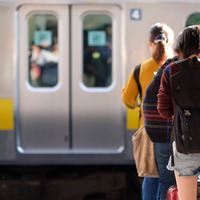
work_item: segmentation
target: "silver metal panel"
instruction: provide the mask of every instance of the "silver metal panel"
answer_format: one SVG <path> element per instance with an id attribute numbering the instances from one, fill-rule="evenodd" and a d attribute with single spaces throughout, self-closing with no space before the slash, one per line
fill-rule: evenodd
<path id="1" fill-rule="evenodd" d="M 69 11 L 67 6 L 63 5 L 57 6 L 53 5 L 49 6 L 27 6 L 29 5 L 20 7 L 19 12 L 19 41 L 18 46 L 19 52 L 19 62 L 17 70 L 17 94 L 18 92 L 17 101 L 17 132 L 18 150 L 23 153 L 58 153 L 69 149 L 69 64 L 68 49 L 69 45 L 68 36 L 69 23 L 68 16 Z M 59 41 L 61 41 L 59 48 L 59 82 L 57 86 L 53 88 L 41 88 L 39 89 L 31 87 L 28 81 L 28 58 L 27 54 L 28 50 L 27 17 L 31 12 L 52 13 L 56 15 L 58 19 L 58 35 Z"/>
<path id="2" fill-rule="evenodd" d="M 13 22 L 14 15 L 13 12 L 13 8 L 5 6 L 0 8 L 0 25 L 1 29 L 0 38 L 0 65 L 0 72 L 1 70 L 0 77 L 0 98 L 8 98 L 12 97 L 13 91 L 13 67 L 12 69 L 13 63 L 13 57 L 14 59 L 13 52 L 14 54 L 13 47 L 13 33 L 14 29 Z"/>
<path id="3" fill-rule="evenodd" d="M 121 29 L 121 11 L 119 7 L 115 6 L 90 6 L 74 5 L 72 8 L 72 114 L 72 133 L 73 137 L 72 144 L 74 150 L 91 153 L 118 153 L 122 151 L 124 147 L 124 123 L 122 115 L 122 106 L 120 94 L 121 94 L 122 83 L 122 58 L 121 54 L 122 50 Z M 112 85 L 109 87 L 94 89 L 85 87 L 82 82 L 82 70 L 83 66 L 82 55 L 83 55 L 82 48 L 83 41 L 82 28 L 83 15 L 88 13 L 93 14 L 99 13 L 100 14 L 107 14 L 112 17 L 113 29 L 113 38 L 112 71 Z M 77 33 L 75 37 L 73 33 Z"/>
<path id="4" fill-rule="evenodd" d="M 16 159 L 16 153 L 15 136 L 14 131 L 0 131 L 0 141 L 3 141 L 0 146 L 0 160 L 9 161 L 7 160 L 12 160 Z"/>

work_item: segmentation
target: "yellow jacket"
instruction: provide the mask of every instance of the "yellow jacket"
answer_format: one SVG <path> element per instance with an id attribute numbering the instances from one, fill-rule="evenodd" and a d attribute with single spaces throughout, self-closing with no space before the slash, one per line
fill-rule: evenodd
<path id="1" fill-rule="evenodd" d="M 141 116 L 139 124 L 139 127 L 143 125 L 144 123 L 144 118 L 142 108 L 143 107 L 142 105 L 145 95 L 147 86 L 150 84 L 153 79 L 154 76 L 158 69 L 161 65 L 156 62 L 153 58 L 149 58 L 148 60 L 144 61 L 141 65 L 139 79 L 140 85 L 141 83 L 142 93 L 142 101 L 140 105 L 141 109 Z M 134 69 L 133 69 L 130 74 L 125 86 L 122 89 L 121 97 L 123 102 L 127 108 L 132 109 L 134 109 L 138 104 L 138 97 L 139 93 L 136 82 L 133 75 L 134 71 Z"/>

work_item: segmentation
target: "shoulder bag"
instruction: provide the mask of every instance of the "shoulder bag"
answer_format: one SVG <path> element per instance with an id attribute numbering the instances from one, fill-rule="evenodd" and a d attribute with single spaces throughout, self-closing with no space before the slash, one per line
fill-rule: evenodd
<path id="1" fill-rule="evenodd" d="M 132 137 L 133 149 L 133 155 L 135 162 L 139 178 L 140 177 L 158 177 L 158 173 L 157 166 L 155 159 L 154 148 L 154 144 L 150 139 L 143 125 L 142 127 L 137 130 L 133 135 Z"/>

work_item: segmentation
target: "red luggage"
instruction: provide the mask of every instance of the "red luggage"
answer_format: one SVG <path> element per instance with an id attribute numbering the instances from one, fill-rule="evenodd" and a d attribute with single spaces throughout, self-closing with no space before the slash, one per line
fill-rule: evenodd
<path id="1" fill-rule="evenodd" d="M 176 185 L 172 186 L 168 189 L 167 194 L 167 200 L 178 200 L 178 191 L 176 186 L 174 186 Z"/>

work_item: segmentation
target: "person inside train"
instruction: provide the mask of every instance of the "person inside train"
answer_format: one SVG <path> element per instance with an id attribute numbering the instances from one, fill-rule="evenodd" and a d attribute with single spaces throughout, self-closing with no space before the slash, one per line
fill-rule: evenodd
<path id="1" fill-rule="evenodd" d="M 139 80 L 142 90 L 142 102 L 140 106 L 141 108 L 141 116 L 139 124 L 140 128 L 144 123 L 144 118 L 142 106 L 147 86 L 149 85 L 153 78 L 155 73 L 158 69 L 165 61 L 168 57 L 169 58 L 173 57 L 173 47 L 172 47 L 174 40 L 174 33 L 172 29 L 168 25 L 164 23 L 156 23 L 151 26 L 149 33 L 148 39 L 148 43 L 151 56 L 150 58 L 142 62 L 140 71 Z M 133 69 L 130 74 L 128 79 L 125 85 L 122 89 L 121 96 L 123 102 L 127 108 L 134 109 L 137 105 L 137 98 L 139 94 L 136 82 L 133 75 L 135 69 Z M 155 200 L 159 199 L 159 191 L 160 193 L 159 184 L 159 178 L 144 177 L 142 184 L 142 200 Z"/>
<path id="2" fill-rule="evenodd" d="M 31 82 L 33 86 L 37 86 L 46 85 L 45 83 L 53 82 L 54 85 L 56 81 L 54 80 L 57 80 L 57 66 L 59 58 L 58 47 L 58 43 L 55 43 L 52 50 L 49 50 L 45 45 L 45 49 L 43 46 L 40 46 L 33 44 L 32 45 L 30 60 L 31 69 L 30 70 L 31 78 Z M 45 78 L 50 68 L 51 72 L 53 68 L 54 72 L 55 70 L 54 74 L 48 75 L 48 79 L 52 79 L 50 80 L 46 80 L 46 78 Z M 44 79 L 45 80 L 41 80 L 43 75 Z"/>
<path id="3" fill-rule="evenodd" d="M 179 35 L 177 39 L 177 46 L 179 46 L 180 56 L 183 61 L 178 63 L 180 64 L 178 65 L 175 62 L 167 66 L 163 72 L 161 79 L 161 82 L 158 95 L 158 110 L 162 117 L 165 118 L 173 117 L 175 111 L 177 107 L 173 100 L 171 89 L 172 89 L 171 84 L 171 77 L 177 73 L 178 74 L 182 69 L 179 65 L 184 62 L 189 64 L 197 61 L 199 56 L 200 32 L 200 25 L 194 25 L 185 28 Z M 178 196 L 179 200 L 197 200 L 197 184 L 198 176 L 200 172 L 200 153 L 190 153 L 186 154 L 181 152 L 177 150 L 177 143 L 173 142 L 173 154 L 174 166 L 171 159 L 173 157 L 170 157 L 168 165 L 168 169 L 174 171 L 176 179 L 178 190 Z M 187 68 L 189 66 L 185 64 Z M 186 80 L 182 82 L 187 82 Z"/>
<path id="4" fill-rule="evenodd" d="M 112 58 L 112 28 L 110 24 L 104 24 L 104 25 L 96 30 L 94 30 L 98 33 L 104 32 L 105 34 L 105 39 L 101 39 L 104 40 L 104 44 L 98 44 L 93 45 L 89 44 L 88 40 L 89 36 L 89 31 L 84 31 L 84 82 L 86 86 L 93 87 L 106 87 L 110 85 L 111 83 L 111 76 L 112 70 L 111 72 Z M 90 31 L 93 32 L 93 30 Z"/>

